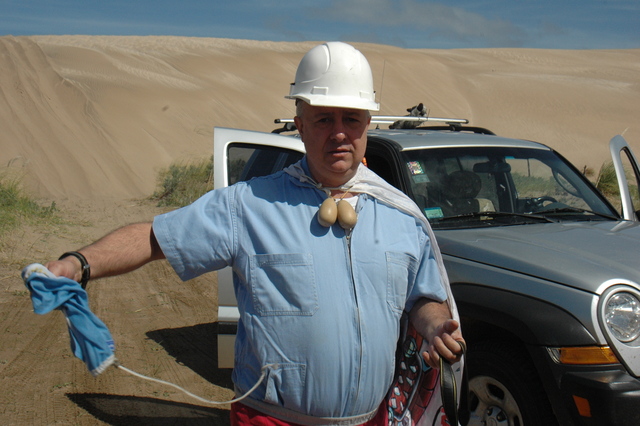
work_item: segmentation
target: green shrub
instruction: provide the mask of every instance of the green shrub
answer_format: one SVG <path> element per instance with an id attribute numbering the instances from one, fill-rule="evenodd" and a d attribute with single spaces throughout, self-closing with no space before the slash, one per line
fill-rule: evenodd
<path id="1" fill-rule="evenodd" d="M 9 230 L 24 224 L 53 223 L 59 221 L 55 201 L 45 208 L 24 193 L 21 183 L 21 179 L 13 177 L 6 173 L 0 174 L 0 236 Z"/>
<path id="2" fill-rule="evenodd" d="M 614 206 L 619 211 L 621 211 L 621 205 L 622 205 L 616 172 L 612 161 L 604 162 L 599 172 L 595 185 L 602 193 Z M 628 182 L 633 204 L 637 210 L 640 206 L 640 200 L 638 188 L 633 182 Z M 629 168 L 629 166 L 624 166 L 626 177 L 633 176 L 633 172 Z"/>
<path id="3" fill-rule="evenodd" d="M 157 206 L 181 207 L 189 204 L 213 188 L 213 157 L 186 164 L 178 163 L 174 163 L 167 168 L 160 171 L 158 179 L 158 190 L 153 194 L 151 198 L 157 201 Z"/>
<path id="4" fill-rule="evenodd" d="M 604 163 L 602 165 L 595 183 L 596 187 L 608 198 L 619 198 L 619 190 L 617 178 L 613 162 L 609 161 Z"/>

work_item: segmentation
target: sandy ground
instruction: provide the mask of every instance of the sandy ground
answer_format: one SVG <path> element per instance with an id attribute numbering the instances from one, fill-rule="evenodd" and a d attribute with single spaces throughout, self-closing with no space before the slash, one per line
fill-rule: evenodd
<path id="1" fill-rule="evenodd" d="M 206 406 L 166 386 L 144 382 L 113 368 L 94 379 L 71 353 L 64 318 L 58 311 L 45 316 L 36 316 L 18 273 L 25 265 L 57 258 L 64 251 L 78 248 L 127 223 L 149 220 L 162 211 L 144 198 L 155 191 L 157 171 L 173 162 L 211 156 L 213 126 L 272 131 L 274 118 L 293 116 L 293 102 L 284 99 L 300 58 L 314 43 L 277 43 L 234 40 L 162 37 L 6 37 L 0 37 L 0 170 L 23 174 L 26 188 L 46 205 L 55 200 L 67 224 L 46 228 L 22 226 L 0 241 L 0 425 L 98 424 L 228 424 L 228 407 Z M 572 51 L 510 49 L 441 50 L 409 50 L 386 46 L 358 44 L 371 63 L 382 114 L 403 115 L 406 108 L 423 101 L 432 116 L 468 118 L 472 125 L 486 127 L 501 135 L 541 141 L 560 151 L 578 167 L 596 171 L 608 157 L 608 140 L 621 133 L 640 154 L 640 50 Z M 216 273 L 183 284 L 164 262 L 158 262 L 124 276 L 92 282 L 88 290 L 93 311 L 111 328 L 122 364 L 138 372 L 178 384 L 205 398 L 231 399 L 230 372 L 216 369 Z"/>
<path id="2" fill-rule="evenodd" d="M 95 379 L 71 352 L 64 316 L 58 311 L 42 316 L 33 313 L 30 299 L 18 272 L 25 264 L 53 259 L 69 247 L 78 247 L 123 223 L 147 220 L 161 211 L 149 201 L 131 201 L 99 203 L 67 203 L 60 207 L 71 223 L 50 229 L 26 227 L 16 231 L 3 243 L 0 265 L 0 372 L 0 425 L 49 425 L 53 424 L 90 425 L 100 424 L 121 425 L 228 424 L 228 405 L 219 406 L 203 404 L 170 387 L 144 381 L 112 367 Z M 163 260 L 121 277 L 98 280 L 90 284 L 88 291 L 92 309 L 108 326 L 116 343 L 116 354 L 122 365 L 139 373 L 175 383 L 204 398 L 224 401 L 232 398 L 230 370 L 217 370 L 217 351 L 215 335 L 216 307 L 216 278 L 214 273 L 183 284 Z"/>

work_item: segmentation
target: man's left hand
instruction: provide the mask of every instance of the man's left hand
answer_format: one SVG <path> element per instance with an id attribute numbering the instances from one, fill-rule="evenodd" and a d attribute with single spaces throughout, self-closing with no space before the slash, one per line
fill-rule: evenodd
<path id="1" fill-rule="evenodd" d="M 459 342 L 464 342 L 458 322 L 452 319 L 448 319 L 438 327 L 434 336 L 429 340 L 428 349 L 422 353 L 424 359 L 427 364 L 433 368 L 439 368 L 439 361 L 441 356 L 451 363 L 460 361 L 462 354 L 462 348 Z"/>
<path id="2" fill-rule="evenodd" d="M 412 322 L 417 331 L 428 341 L 428 349 L 422 353 L 424 359 L 427 364 L 433 368 L 439 369 L 440 356 L 452 363 L 459 361 L 462 355 L 462 348 L 459 342 L 464 342 L 458 321 L 451 319 L 451 315 L 447 303 L 443 302 L 439 302 L 427 299 L 420 299 L 415 305 L 411 311 L 410 316 Z"/>

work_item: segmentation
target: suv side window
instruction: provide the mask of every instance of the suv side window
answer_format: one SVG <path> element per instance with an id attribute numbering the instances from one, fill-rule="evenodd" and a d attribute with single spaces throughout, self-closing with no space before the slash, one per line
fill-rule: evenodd
<path id="1" fill-rule="evenodd" d="M 231 185 L 239 181 L 244 181 L 249 180 L 254 177 L 265 176 L 279 171 L 300 160 L 304 154 L 297 151 L 267 146 L 242 143 L 234 143 L 229 145 L 227 158 L 228 160 L 228 184 Z"/>

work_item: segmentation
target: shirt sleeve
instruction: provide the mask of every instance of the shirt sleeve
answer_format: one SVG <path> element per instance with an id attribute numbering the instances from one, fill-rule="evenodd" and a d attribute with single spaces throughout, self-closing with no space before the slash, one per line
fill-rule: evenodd
<path id="1" fill-rule="evenodd" d="M 411 311 L 415 303 L 421 298 L 427 298 L 441 302 L 447 300 L 447 294 L 442 276 L 445 272 L 441 270 L 436 258 L 434 251 L 437 249 L 437 245 L 433 245 L 427 233 L 421 232 L 423 252 L 416 276 L 415 284 L 409 290 L 405 308 L 407 312 Z"/>
<path id="2" fill-rule="evenodd" d="M 191 279 L 210 271 L 221 269 L 231 264 L 233 255 L 235 213 L 233 200 L 234 194 L 233 187 L 212 190 L 190 205 L 155 217 L 153 224 L 153 231 L 164 254 L 169 262 L 180 278 L 184 281 Z"/>

